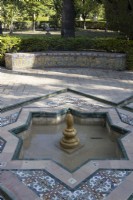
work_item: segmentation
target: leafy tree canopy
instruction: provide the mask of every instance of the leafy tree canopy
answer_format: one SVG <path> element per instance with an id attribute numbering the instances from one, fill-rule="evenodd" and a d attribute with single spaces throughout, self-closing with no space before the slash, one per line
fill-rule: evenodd
<path id="1" fill-rule="evenodd" d="M 108 25 L 109 28 L 113 30 L 118 30 L 122 32 L 126 35 L 131 39 L 133 39 L 133 28 L 132 24 L 133 20 L 133 1 L 131 0 L 104 0 L 105 7 L 106 13 L 106 17 Z"/>

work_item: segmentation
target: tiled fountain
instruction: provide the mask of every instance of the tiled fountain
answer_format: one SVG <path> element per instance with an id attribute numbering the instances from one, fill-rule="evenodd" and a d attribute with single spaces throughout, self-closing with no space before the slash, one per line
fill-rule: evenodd
<path id="1" fill-rule="evenodd" d="M 1 131 L 0 136 L 0 199 L 14 199 L 24 200 L 29 199 L 38 200 L 36 199 L 65 200 L 87 200 L 119 199 L 124 200 L 130 198 L 133 191 L 133 151 L 132 147 L 133 139 L 133 114 L 129 110 L 133 103 L 123 104 L 117 104 L 97 98 L 94 96 L 84 94 L 77 91 L 67 89 L 22 103 L 3 108 L 0 120 Z M 64 149 L 60 145 L 61 138 L 63 137 L 62 133 L 66 126 L 65 118 L 68 111 L 72 114 L 74 121 L 74 127 L 77 131 L 77 135 L 80 140 L 79 146 L 70 150 Z M 126 186 L 129 185 L 128 189 L 122 195 L 119 191 Z"/>

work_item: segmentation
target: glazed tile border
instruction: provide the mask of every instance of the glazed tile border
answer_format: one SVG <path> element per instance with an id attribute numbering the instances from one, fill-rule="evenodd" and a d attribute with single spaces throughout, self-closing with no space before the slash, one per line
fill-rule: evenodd
<path id="1" fill-rule="evenodd" d="M 64 199 L 69 200 L 75 200 L 79 199 L 86 200 L 84 199 L 95 200 L 102 200 L 112 192 L 115 188 L 121 184 L 124 180 L 132 171 L 130 170 L 107 170 L 101 169 L 97 171 L 90 177 L 88 177 L 81 183 L 73 189 L 70 188 L 63 183 L 61 181 L 54 177 L 46 171 L 44 170 L 12 170 L 12 174 L 13 173 L 18 177 L 20 181 L 33 191 L 39 196 L 41 200 L 46 199 L 56 199 L 60 200 Z"/>
<path id="2" fill-rule="evenodd" d="M 119 114 L 121 121 L 125 123 L 133 126 L 133 117 L 131 117 L 125 114 L 121 113 L 119 113 Z"/>
<path id="3" fill-rule="evenodd" d="M 0 137 L 0 152 L 1 154 L 5 146 L 6 142 L 3 138 Z"/>
<path id="4" fill-rule="evenodd" d="M 0 117 L 0 127 L 7 126 L 8 125 L 16 122 L 18 118 L 20 112 L 16 112 L 8 116 L 4 117 Z"/>
<path id="5" fill-rule="evenodd" d="M 70 95 L 66 95 L 62 97 L 61 97 L 57 99 L 58 98 L 53 99 L 53 101 L 47 99 L 47 100 L 43 107 L 45 108 L 58 107 L 65 104 L 69 104 L 68 103 L 73 105 L 79 108 L 88 106 L 90 110 L 92 110 L 96 112 L 98 110 L 102 108 L 108 108 L 97 104 L 98 105 L 94 104 L 91 104 L 84 100 L 79 98 L 74 97 Z M 17 121 L 17 119 L 19 116 L 19 112 L 16 112 L 8 116 L 4 117 L 0 117 L 0 127 L 6 126 L 13 123 Z"/>
<path id="6" fill-rule="evenodd" d="M 71 104 L 79 108 L 83 107 L 87 107 L 87 110 L 89 106 L 90 109 L 93 109 L 93 111 L 96 111 L 102 108 L 111 108 L 106 106 L 107 107 L 105 107 L 98 104 L 91 104 L 87 102 L 89 101 L 85 100 L 84 100 L 80 98 L 78 98 L 74 96 L 74 97 L 71 95 L 63 95 L 65 96 L 59 97 L 53 98 L 53 99 L 46 102 L 43 107 L 44 107 L 48 108 L 61 106 L 67 104 Z"/>
<path id="7" fill-rule="evenodd" d="M 129 200 L 133 200 L 133 192 L 132 195 L 127 199 Z"/>
<path id="8" fill-rule="evenodd" d="M 104 107 L 100 105 L 96 104 L 91 104 L 84 100 L 79 98 L 74 97 L 70 95 L 65 95 L 65 96 L 58 98 L 53 99 L 53 101 L 47 99 L 47 100 L 43 107 L 46 108 L 51 108 L 51 107 L 53 108 L 61 106 L 65 104 L 71 104 L 79 108 L 88 106 L 91 111 L 92 109 L 94 113 L 95 112 L 102 108 L 110 108 L 108 107 Z M 4 117 L 0 117 L 0 127 L 6 126 L 13 123 L 17 121 L 20 112 L 16 112 L 8 116 Z"/>

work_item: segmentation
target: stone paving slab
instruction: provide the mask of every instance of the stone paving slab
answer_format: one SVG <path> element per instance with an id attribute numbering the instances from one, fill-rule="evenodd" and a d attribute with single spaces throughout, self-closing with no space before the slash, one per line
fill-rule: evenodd
<path id="1" fill-rule="evenodd" d="M 133 73 L 126 72 L 124 75 L 124 72 L 116 72 L 116 75 L 115 72 L 102 70 L 103 71 L 97 70 L 77 69 L 77 71 L 73 69 L 68 69 L 63 71 L 63 69 L 51 71 L 44 71 L 38 70 L 30 71 L 29 70 L 27 74 L 26 71 L 22 72 L 14 72 L 3 70 L 0 71 L 0 89 L 1 93 L 0 100 L 0 107 L 6 106 L 6 105 L 19 103 L 27 99 L 40 96 L 46 94 L 56 91 L 63 88 L 73 88 L 79 91 L 84 92 L 88 94 L 94 95 L 102 99 L 105 99 L 112 102 L 118 103 L 129 97 L 133 95 Z"/>
<path id="2" fill-rule="evenodd" d="M 133 110 L 133 103 L 129 103 L 127 106 L 128 108 L 132 108 Z"/>

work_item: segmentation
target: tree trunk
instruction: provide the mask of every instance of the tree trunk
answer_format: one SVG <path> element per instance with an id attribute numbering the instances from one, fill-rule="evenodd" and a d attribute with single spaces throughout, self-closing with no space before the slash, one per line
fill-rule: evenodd
<path id="1" fill-rule="evenodd" d="M 12 35 L 13 33 L 14 27 L 13 23 L 13 19 L 11 19 L 10 29 L 9 30 L 9 34 Z"/>
<path id="2" fill-rule="evenodd" d="M 35 27 L 36 17 L 34 12 L 32 19 L 32 30 L 35 31 Z"/>
<path id="3" fill-rule="evenodd" d="M 84 14 L 82 14 L 83 22 L 83 29 L 86 29 L 86 15 Z"/>
<path id="4" fill-rule="evenodd" d="M 13 26 L 14 18 L 13 20 L 14 13 L 12 8 L 11 13 L 11 20 L 9 30 L 9 34 L 12 35 L 13 34 L 14 24 Z"/>
<path id="5" fill-rule="evenodd" d="M 86 30 L 86 22 L 87 21 L 83 20 L 83 29 Z"/>
<path id="6" fill-rule="evenodd" d="M 0 35 L 4 34 L 3 33 L 2 26 L 2 22 L 0 20 Z"/>
<path id="7" fill-rule="evenodd" d="M 63 5 L 62 20 L 62 28 L 61 33 L 62 37 L 75 37 L 75 15 L 74 0 L 63 0 Z"/>

